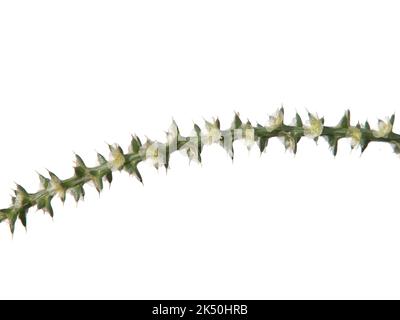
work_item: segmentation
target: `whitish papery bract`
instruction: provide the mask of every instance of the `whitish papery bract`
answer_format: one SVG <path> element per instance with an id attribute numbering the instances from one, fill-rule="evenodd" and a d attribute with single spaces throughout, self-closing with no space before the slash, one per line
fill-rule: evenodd
<path id="1" fill-rule="evenodd" d="M 113 177 L 113 171 L 126 171 L 142 182 L 142 177 L 138 169 L 138 164 L 148 159 L 157 169 L 163 165 L 168 170 L 170 154 L 178 150 L 186 154 L 189 160 L 201 162 L 201 155 L 204 145 L 219 144 L 224 148 L 233 160 L 234 154 L 233 142 L 238 139 L 243 140 L 249 149 L 256 144 L 261 152 L 266 149 L 269 139 L 275 137 L 281 138 L 286 149 L 296 153 L 299 140 L 305 136 L 317 141 L 319 137 L 325 137 L 334 155 L 336 155 L 339 139 L 350 138 L 352 148 L 360 147 L 362 153 L 370 142 L 383 142 L 390 143 L 393 147 L 394 152 L 400 153 L 400 135 L 393 132 L 394 115 L 385 120 L 378 120 L 378 125 L 376 129 L 371 129 L 369 123 L 351 125 L 349 111 L 347 111 L 336 126 L 324 126 L 324 119 L 308 112 L 308 119 L 304 124 L 298 113 L 290 125 L 284 124 L 284 109 L 280 108 L 275 114 L 270 116 L 267 123 L 254 125 L 249 121 L 243 122 L 236 112 L 231 127 L 221 130 L 219 118 L 212 121 L 206 121 L 203 131 L 196 123 L 190 136 L 182 136 L 175 122 L 169 128 L 165 142 L 152 141 L 148 139 L 143 144 L 138 136 L 132 136 L 131 143 L 126 153 L 118 144 L 109 145 L 110 155 L 108 159 L 97 153 L 98 165 L 94 167 L 88 167 L 80 156 L 76 156 L 73 176 L 63 180 L 49 170 L 47 177 L 39 173 L 40 188 L 37 192 L 31 193 L 21 186 L 17 185 L 9 208 L 0 209 L 0 222 L 7 221 L 13 234 L 18 218 L 26 228 L 28 210 L 35 206 L 53 217 L 52 199 L 57 196 L 64 202 L 69 192 L 77 202 L 85 196 L 84 184 L 91 182 L 100 194 L 102 190 L 104 180 L 111 184 Z"/>

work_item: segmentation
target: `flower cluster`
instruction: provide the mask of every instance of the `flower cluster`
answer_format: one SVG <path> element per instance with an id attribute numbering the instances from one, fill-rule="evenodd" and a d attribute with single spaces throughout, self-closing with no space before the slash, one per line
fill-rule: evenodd
<path id="1" fill-rule="evenodd" d="M 308 113 L 308 120 L 304 125 L 301 117 L 297 113 L 292 125 L 284 125 L 284 109 L 280 108 L 274 114 L 270 116 L 267 125 L 254 125 L 249 121 L 243 123 L 237 112 L 230 128 L 222 131 L 219 119 L 214 119 L 210 122 L 205 120 L 205 131 L 195 124 L 191 136 L 182 136 L 174 120 L 166 134 L 166 143 L 155 141 L 148 139 L 143 145 L 138 136 L 133 136 L 127 153 L 117 144 L 109 145 L 110 155 L 108 161 L 102 154 L 97 154 L 98 165 L 93 167 L 87 167 L 81 157 L 77 155 L 74 168 L 74 175 L 67 179 L 61 179 L 49 170 L 47 178 L 39 173 L 40 187 L 39 191 L 32 193 L 27 192 L 22 186 L 17 185 L 9 207 L 0 210 L 0 222 L 8 221 L 11 232 L 14 232 L 16 221 L 20 220 L 23 226 L 26 226 L 26 216 L 30 208 L 35 207 L 44 211 L 53 217 L 52 199 L 57 196 L 64 202 L 68 193 L 77 201 L 84 198 L 85 194 L 84 186 L 88 183 L 92 184 L 99 193 L 103 190 L 103 180 L 111 183 L 113 179 L 113 171 L 124 171 L 144 182 L 138 168 L 138 164 L 148 159 L 157 170 L 162 166 L 168 169 L 170 154 L 176 151 L 181 151 L 191 160 L 202 162 L 201 155 L 204 145 L 217 144 L 223 146 L 233 160 L 234 153 L 233 142 L 237 140 L 243 140 L 248 150 L 256 144 L 262 153 L 267 146 L 269 139 L 276 137 L 282 139 L 286 149 L 296 153 L 298 143 L 302 137 L 308 137 L 316 140 L 320 137 L 326 138 L 334 155 L 336 155 L 339 140 L 343 138 L 350 138 L 351 148 L 360 147 L 362 153 L 370 142 L 386 142 L 392 145 L 396 153 L 400 153 L 400 135 L 393 133 L 394 115 L 386 120 L 379 120 L 377 129 L 372 129 L 367 121 L 363 126 L 359 124 L 352 126 L 350 120 L 350 112 L 347 110 L 337 126 L 328 126 L 324 125 L 324 119 L 315 114 Z"/>
<path id="2" fill-rule="evenodd" d="M 284 110 L 285 109 L 281 108 L 280 109 L 276 111 L 274 115 L 269 116 L 269 121 L 267 125 L 265 126 L 267 131 L 270 132 L 272 132 L 278 129 L 283 125 L 284 119 Z"/>
<path id="3" fill-rule="evenodd" d="M 387 138 L 392 131 L 394 117 L 393 120 L 389 119 L 386 120 L 386 121 L 379 119 L 378 122 L 378 130 L 373 130 L 373 135 L 377 138 Z"/>
<path id="4" fill-rule="evenodd" d="M 309 113 L 309 117 L 308 124 L 304 128 L 305 135 L 311 138 L 315 139 L 317 138 L 322 134 L 323 130 L 324 119 L 322 117 L 321 119 L 316 115 Z"/>

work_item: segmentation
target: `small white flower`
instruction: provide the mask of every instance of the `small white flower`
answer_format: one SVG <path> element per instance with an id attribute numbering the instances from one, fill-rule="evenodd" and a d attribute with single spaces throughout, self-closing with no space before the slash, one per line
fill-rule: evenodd
<path id="1" fill-rule="evenodd" d="M 253 145 L 255 142 L 255 134 L 254 129 L 250 122 L 246 122 L 248 123 L 243 124 L 241 128 L 238 130 L 240 130 L 239 134 L 240 132 L 239 138 L 244 140 L 244 142 L 247 148 L 250 149 Z"/>
<path id="2" fill-rule="evenodd" d="M 247 128 L 245 129 L 244 130 L 244 137 L 245 143 L 247 147 L 247 148 L 251 148 L 255 142 L 254 128 Z"/>
<path id="3" fill-rule="evenodd" d="M 362 134 L 360 128 L 356 127 L 350 127 L 347 132 L 347 137 L 350 137 L 351 139 L 351 147 L 354 148 L 360 145 Z"/>
<path id="4" fill-rule="evenodd" d="M 197 143 L 191 142 L 189 142 L 185 145 L 186 149 L 186 153 L 189 159 L 189 161 L 195 160 L 196 162 L 199 161 L 199 156 L 198 147 Z"/>
<path id="5" fill-rule="evenodd" d="M 282 107 L 281 109 L 277 110 L 275 114 L 271 116 L 269 116 L 269 121 L 267 125 L 266 126 L 266 130 L 269 132 L 271 132 L 275 130 L 283 125 L 284 117 L 284 111 Z"/>
<path id="6" fill-rule="evenodd" d="M 195 160 L 196 162 L 199 161 L 199 149 L 198 151 L 199 143 L 199 139 L 197 136 L 196 132 L 193 130 L 191 135 L 189 139 L 180 149 L 180 151 L 183 155 L 188 156 L 189 160 L 190 161 Z"/>
<path id="7" fill-rule="evenodd" d="M 203 142 L 206 144 L 210 144 L 220 142 L 222 135 L 220 129 L 216 120 L 212 120 L 214 121 L 211 123 L 207 121 L 205 121 L 206 130 L 206 134 L 204 138 L 205 141 Z"/>
<path id="8" fill-rule="evenodd" d="M 165 148 L 163 148 L 163 145 L 157 142 L 153 142 L 155 143 L 146 143 L 145 148 L 145 156 L 146 160 L 150 160 L 157 169 L 162 165 L 166 164 L 165 153 Z"/>
<path id="9" fill-rule="evenodd" d="M 388 118 L 387 121 L 379 120 L 378 123 L 378 130 L 373 130 L 373 133 L 374 137 L 379 138 L 384 138 L 388 136 L 392 131 L 392 123 L 391 123 Z"/>
<path id="10" fill-rule="evenodd" d="M 287 134 L 283 137 L 283 141 L 282 141 L 284 145 L 286 150 L 288 150 L 292 152 L 294 152 L 296 147 L 296 142 L 294 138 L 291 135 Z"/>
<path id="11" fill-rule="evenodd" d="M 315 138 L 314 139 L 318 137 L 322 134 L 323 128 L 323 120 L 317 117 L 319 116 L 315 115 L 314 115 L 310 113 L 309 113 L 309 120 L 306 126 L 304 126 L 304 131 L 305 135 L 311 138 Z"/>
<path id="12" fill-rule="evenodd" d="M 179 137 L 179 132 L 178 127 L 174 119 L 167 133 L 167 138 L 168 144 L 172 145 L 177 143 L 178 135 Z"/>
<path id="13" fill-rule="evenodd" d="M 117 145 L 111 145 L 109 146 L 110 150 L 111 164 L 111 168 L 115 170 L 119 170 L 124 166 L 125 162 L 125 157 L 121 148 Z"/>

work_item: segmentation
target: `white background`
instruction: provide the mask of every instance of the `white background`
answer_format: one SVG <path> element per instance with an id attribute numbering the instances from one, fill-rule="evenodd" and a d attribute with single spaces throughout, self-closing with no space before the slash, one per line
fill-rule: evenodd
<path id="1" fill-rule="evenodd" d="M 97 1 L 0 1 L 0 135 L 1 139 L 0 196 L 1 207 L 8 207 L 14 180 L 33 192 L 39 188 L 35 170 L 45 174 L 46 167 L 63 178 L 72 175 L 73 153 L 78 153 L 91 165 L 95 164 L 96 151 L 108 154 L 106 143 L 118 142 L 126 149 L 131 133 L 162 140 L 173 116 L 184 134 L 190 133 L 193 123 L 219 115 L 223 127 L 229 126 L 235 111 L 254 122 L 266 123 L 268 116 L 283 103 L 289 123 L 297 110 L 305 117 L 307 109 L 325 117 L 327 125 L 336 125 L 346 108 L 352 109 L 353 124 L 369 119 L 375 127 L 377 120 L 400 110 L 400 5 L 395 1 Z M 19 223 L 12 241 L 7 224 L 0 225 L 0 298 L 236 298 L 276 299 L 285 298 L 400 298 L 400 211 L 399 198 L 400 162 L 389 145 L 371 144 L 361 158 L 359 150 L 350 151 L 349 141 L 340 141 L 338 156 L 334 159 L 325 140 L 317 144 L 304 138 L 295 157 L 286 151 L 279 140 L 272 140 L 261 158 L 256 147 L 249 153 L 241 143 L 235 144 L 236 158 L 233 164 L 221 148 L 215 146 L 204 149 L 202 166 L 191 164 L 180 154 L 173 154 L 170 172 L 157 171 L 147 163 L 140 165 L 145 187 L 125 173 L 116 174 L 110 190 L 106 187 L 100 198 L 92 186 L 86 187 L 87 199 L 76 206 L 71 196 L 64 205 L 56 199 L 54 220 L 33 209 L 28 216 L 28 232 Z"/>

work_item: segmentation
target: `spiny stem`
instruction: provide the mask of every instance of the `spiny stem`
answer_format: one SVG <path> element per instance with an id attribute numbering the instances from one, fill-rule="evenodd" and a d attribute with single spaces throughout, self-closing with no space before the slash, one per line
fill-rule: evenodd
<path id="1" fill-rule="evenodd" d="M 368 121 L 363 125 L 358 124 L 352 127 L 350 123 L 350 112 L 347 110 L 337 126 L 324 126 L 324 119 L 309 113 L 309 121 L 305 126 L 301 118 L 297 113 L 293 125 L 284 124 L 284 111 L 282 107 L 274 115 L 269 117 L 269 124 L 253 126 L 249 121 L 244 123 L 236 113 L 231 127 L 221 131 L 219 119 L 205 123 L 205 134 L 196 123 L 192 134 L 186 137 L 181 135 L 175 121 L 171 126 L 167 136 L 167 142 L 163 143 L 148 140 L 143 144 L 137 136 L 133 136 L 128 152 L 124 152 L 119 145 L 109 145 L 111 159 L 107 160 L 102 155 L 98 154 L 99 165 L 92 167 L 87 167 L 81 157 L 76 155 L 75 173 L 72 177 L 62 180 L 49 170 L 49 178 L 39 175 L 41 186 L 40 190 L 34 193 L 29 193 L 18 184 L 10 207 L 0 210 L 0 222 L 8 221 L 12 233 L 14 232 L 15 224 L 18 218 L 26 228 L 26 216 L 30 208 L 35 206 L 53 216 L 52 199 L 57 195 L 64 203 L 67 193 L 71 193 L 77 202 L 85 197 L 84 185 L 92 181 L 99 194 L 103 188 L 103 181 L 113 182 L 112 172 L 124 170 L 142 182 L 142 178 L 138 168 L 138 164 L 148 159 L 152 160 L 154 166 L 158 169 L 161 165 L 168 169 L 170 156 L 173 152 L 180 150 L 185 152 L 190 160 L 201 162 L 201 153 L 204 145 L 214 143 L 221 144 L 233 160 L 234 155 L 233 142 L 240 139 L 244 139 L 249 149 L 253 144 L 257 144 L 261 152 L 265 150 L 269 139 L 275 137 L 282 137 L 286 148 L 296 153 L 298 143 L 302 137 L 307 136 L 316 140 L 320 137 L 326 138 L 335 156 L 337 152 L 338 141 L 343 138 L 351 138 L 352 148 L 360 145 L 362 153 L 370 142 L 384 142 L 389 143 L 393 146 L 396 153 L 400 153 L 400 135 L 392 132 L 394 121 L 394 114 L 387 121 L 379 120 L 377 130 L 371 129 Z"/>

